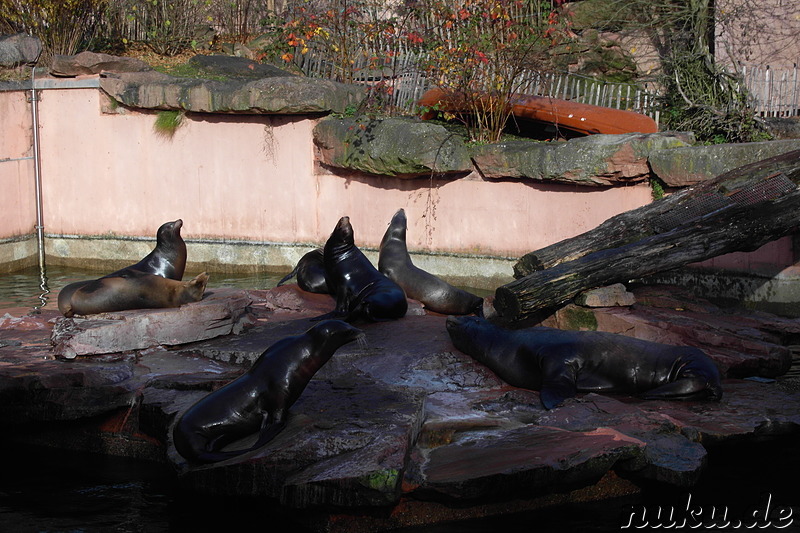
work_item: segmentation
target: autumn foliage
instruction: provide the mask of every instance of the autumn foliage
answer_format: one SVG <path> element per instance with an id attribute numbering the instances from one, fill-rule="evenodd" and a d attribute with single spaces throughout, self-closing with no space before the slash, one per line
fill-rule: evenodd
<path id="1" fill-rule="evenodd" d="M 307 0 L 298 4 L 287 25 L 287 40 L 295 50 L 284 55 L 286 61 L 298 60 L 295 54 L 322 53 L 334 67 L 334 78 L 346 82 L 356 81 L 365 70 L 390 69 L 400 54 L 415 54 L 418 68 L 422 69 L 431 82 L 465 105 L 449 115 L 465 124 L 470 137 L 477 141 L 497 141 L 510 114 L 509 99 L 519 86 L 525 72 L 547 68 L 549 50 L 569 33 L 568 20 L 559 0 L 536 2 L 520 0 L 421 0 L 396 6 L 375 0 Z"/>

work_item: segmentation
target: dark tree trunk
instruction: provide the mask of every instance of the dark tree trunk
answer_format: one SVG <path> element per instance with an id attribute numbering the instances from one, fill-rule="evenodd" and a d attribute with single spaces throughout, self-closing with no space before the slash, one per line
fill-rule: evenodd
<path id="1" fill-rule="evenodd" d="M 734 169 L 712 180 L 612 218 L 590 231 L 523 256 L 514 268 L 517 280 L 497 289 L 494 306 L 505 319 L 512 321 L 524 320 L 565 303 L 584 290 L 633 279 L 735 251 L 751 251 L 771 241 L 795 231 L 800 225 L 800 192 L 797 187 L 800 182 L 800 150 Z"/>

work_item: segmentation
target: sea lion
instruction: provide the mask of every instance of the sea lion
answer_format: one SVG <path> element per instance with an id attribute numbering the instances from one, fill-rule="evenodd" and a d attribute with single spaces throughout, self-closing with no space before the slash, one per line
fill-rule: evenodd
<path id="1" fill-rule="evenodd" d="M 137 263 L 111 273 L 105 277 L 119 276 L 129 270 L 134 270 L 157 275 L 167 278 L 180 281 L 183 276 L 187 259 L 187 251 L 185 243 L 180 234 L 182 219 L 162 224 L 158 229 L 156 246 L 150 253 Z"/>
<path id="2" fill-rule="evenodd" d="M 277 342 L 264 351 L 246 373 L 198 401 L 182 415 L 173 430 L 173 441 L 177 451 L 187 460 L 194 463 L 211 463 L 234 457 L 260 448 L 272 439 L 283 429 L 290 409 L 314 375 L 343 344 L 365 337 L 362 331 L 342 321 L 329 319 L 314 326 L 301 335 L 287 337 Z M 258 431 L 259 437 L 255 444 L 249 448 L 234 450 L 222 450 L 227 446 Z"/>
<path id="3" fill-rule="evenodd" d="M 120 277 L 132 271 L 152 274 L 179 281 L 182 279 L 187 261 L 187 252 L 185 243 L 179 233 L 182 226 L 182 219 L 162 224 L 158 229 L 156 247 L 140 261 L 104 276 L 104 278 L 115 277 Z M 85 280 L 68 284 L 59 291 L 58 302 L 59 309 L 66 308 L 74 292 L 97 280 Z"/>
<path id="4" fill-rule="evenodd" d="M 404 211 L 401 207 L 394 215 L 384 235 L 380 246 L 378 270 L 399 285 L 405 292 L 407 297 L 419 301 L 429 310 L 443 314 L 461 315 L 482 313 L 483 299 L 467 291 L 455 287 L 434 275 L 414 266 L 408 252 L 406 242 L 407 219 Z"/>
<path id="5" fill-rule="evenodd" d="M 336 298 L 336 310 L 311 320 L 320 320 L 324 318 L 337 318 L 350 322 L 362 319 L 373 321 L 379 321 L 403 318 L 406 313 L 408 305 L 404 291 L 401 287 L 378 271 L 354 243 L 354 233 L 348 216 L 340 219 L 323 248 L 323 257 L 327 282 L 331 292 Z"/>
<path id="6" fill-rule="evenodd" d="M 325 268 L 323 258 L 323 248 L 318 248 L 305 254 L 298 262 L 294 269 L 282 279 L 278 282 L 276 286 L 280 286 L 296 275 L 298 286 L 303 290 L 309 292 L 323 294 L 330 294 L 330 292 L 325 277 Z"/>
<path id="7" fill-rule="evenodd" d="M 637 395 L 645 399 L 698 399 L 720 400 L 722 396 L 719 371 L 711 359 L 699 349 L 685 346 L 671 346 L 610 333 L 590 331 L 567 331 L 544 327 L 510 330 L 503 329 L 482 318 L 471 316 L 460 317 L 448 316 L 446 328 L 455 347 L 485 365 L 511 386 L 540 391 L 540 399 L 545 409 L 551 409 L 580 392 L 614 392 Z"/>
<path id="8" fill-rule="evenodd" d="M 207 273 L 200 274 L 193 279 L 185 282 L 173 280 L 156 275 L 135 270 L 129 270 L 118 276 L 105 277 L 89 281 L 73 291 L 68 300 L 59 297 L 59 310 L 68 318 L 76 315 L 85 315 L 134 309 L 178 307 L 187 303 L 198 301 L 202 298 L 209 277 Z"/>

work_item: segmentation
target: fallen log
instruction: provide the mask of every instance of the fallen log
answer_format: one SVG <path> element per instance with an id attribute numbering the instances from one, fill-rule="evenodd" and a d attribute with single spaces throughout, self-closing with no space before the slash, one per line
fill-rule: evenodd
<path id="1" fill-rule="evenodd" d="M 797 230 L 800 225 L 800 190 L 800 151 L 794 151 L 732 170 L 712 180 L 612 218 L 591 231 L 526 255 L 514 267 L 516 280 L 497 289 L 494 302 L 495 310 L 507 320 L 517 321 L 535 318 L 569 301 L 577 294 L 587 289 L 630 280 L 735 251 L 752 251 L 767 243 Z"/>

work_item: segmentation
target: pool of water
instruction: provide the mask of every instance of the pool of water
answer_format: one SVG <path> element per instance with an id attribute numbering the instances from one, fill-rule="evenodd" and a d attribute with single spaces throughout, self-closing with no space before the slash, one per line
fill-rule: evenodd
<path id="1" fill-rule="evenodd" d="M 53 266 L 48 266 L 43 277 L 38 267 L 27 268 L 7 274 L 0 275 L 0 309 L 23 307 L 51 309 L 57 309 L 57 302 L 55 297 L 60 289 L 72 282 L 99 278 L 107 273 L 103 272 Z M 263 272 L 245 273 L 214 272 L 210 272 L 209 287 L 229 287 L 258 290 L 274 288 L 284 275 Z M 494 290 L 461 287 L 480 296 L 492 295 Z M 183 279 L 189 279 L 199 272 L 187 272 Z"/>
<path id="2" fill-rule="evenodd" d="M 61 288 L 72 282 L 103 277 L 107 272 L 94 271 L 54 266 L 48 266 L 43 278 L 38 267 L 27 268 L 6 274 L 0 275 L 0 309 L 16 307 L 58 308 L 55 296 Z M 212 272 L 208 287 L 231 287 L 253 289 L 273 289 L 283 276 L 278 274 L 264 273 L 251 273 L 243 274 Z M 197 273 L 187 272 L 184 278 L 189 279 Z"/>
<path id="3" fill-rule="evenodd" d="M 165 465 L 118 458 L 17 445 L 4 441 L 0 445 L 3 469 L 0 479 L 0 531 L 7 533 L 47 532 L 62 533 L 229 531 L 253 530 L 307 532 L 309 528 L 296 516 L 266 501 L 203 496 L 181 490 L 171 469 Z M 710 451 L 708 467 L 698 484 L 690 489 L 669 487 L 659 484 L 643 484 L 641 494 L 598 502 L 575 504 L 537 511 L 430 526 L 396 530 L 405 533 L 472 533 L 502 530 L 511 533 L 603 532 L 640 529 L 641 521 L 624 528 L 633 512 L 638 518 L 645 509 L 651 526 L 658 524 L 655 518 L 657 510 L 682 512 L 690 501 L 692 508 L 710 514 L 712 506 L 718 513 L 727 508 L 730 518 L 747 518 L 754 512 L 763 513 L 769 501 L 773 527 L 758 530 L 800 533 L 800 493 L 796 487 L 800 466 L 800 437 L 794 435 L 770 441 L 735 445 Z M 746 527 L 710 528 L 733 532 Z"/>

